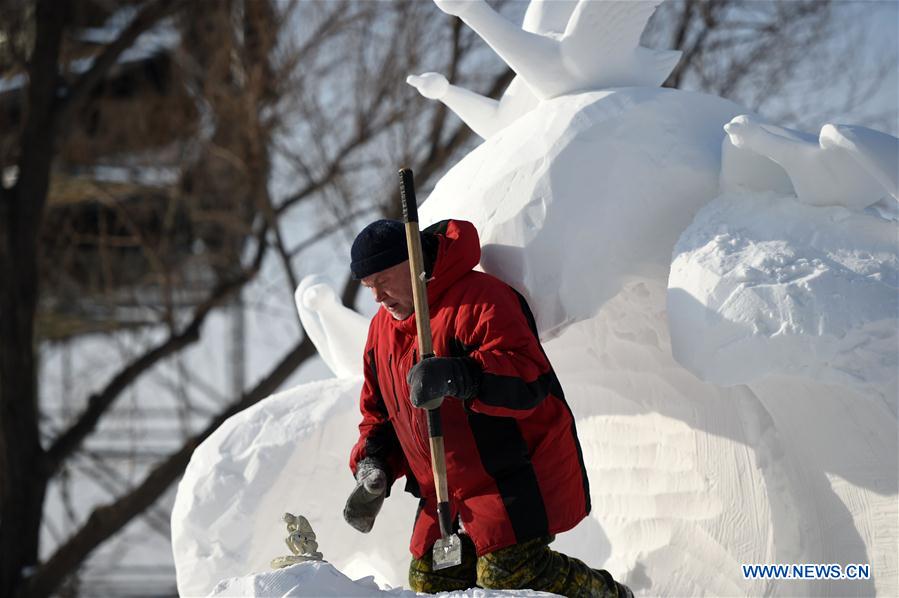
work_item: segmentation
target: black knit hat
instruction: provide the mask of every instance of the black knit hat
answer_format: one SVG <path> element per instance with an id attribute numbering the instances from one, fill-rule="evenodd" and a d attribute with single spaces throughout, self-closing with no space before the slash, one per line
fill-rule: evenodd
<path id="1" fill-rule="evenodd" d="M 408 252 L 404 224 L 396 220 L 381 219 L 369 224 L 356 236 L 351 249 L 351 270 L 353 278 L 358 280 L 396 265 L 408 259 Z"/>

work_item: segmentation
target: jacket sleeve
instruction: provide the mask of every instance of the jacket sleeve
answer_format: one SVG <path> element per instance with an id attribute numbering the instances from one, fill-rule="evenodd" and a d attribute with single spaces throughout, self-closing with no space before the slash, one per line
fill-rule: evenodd
<path id="1" fill-rule="evenodd" d="M 390 485 L 398 478 L 407 474 L 407 463 L 393 426 L 389 419 L 387 409 L 378 384 L 374 349 L 367 342 L 364 358 L 364 381 L 360 398 L 360 408 L 363 418 L 359 425 L 360 437 L 351 451 L 350 460 L 350 467 L 355 477 L 358 463 L 365 458 L 373 458 L 385 467 L 388 480 L 388 496 Z"/>
<path id="2" fill-rule="evenodd" d="M 472 304 L 471 321 L 456 324 L 470 328 L 469 332 L 459 331 L 464 345 L 474 348 L 468 355 L 480 365 L 482 372 L 477 396 L 466 403 L 470 410 L 488 415 L 518 418 L 526 417 L 547 397 L 557 384 L 555 376 L 539 342 L 533 319 L 524 299 L 508 286 L 491 286 L 480 300 Z"/>

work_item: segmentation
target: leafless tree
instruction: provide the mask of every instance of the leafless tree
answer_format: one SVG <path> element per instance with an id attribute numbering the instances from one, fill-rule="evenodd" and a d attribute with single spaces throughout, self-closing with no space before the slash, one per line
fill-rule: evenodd
<path id="1" fill-rule="evenodd" d="M 253 387 L 218 402 L 178 448 L 148 464 L 138 479 L 128 480 L 93 454 L 90 443 L 136 384 L 203 338 L 204 323 L 255 278 L 270 256 L 280 262 L 291 291 L 300 273 L 294 267 L 306 246 L 347 224 L 355 212 L 382 212 L 395 186 L 382 187 L 372 173 L 393 172 L 401 159 L 416 168 L 423 184 L 436 175 L 471 137 L 467 130 L 443 111 L 418 99 L 402 82 L 404 75 L 435 56 L 448 56 L 446 67 L 454 72 L 473 46 L 456 23 L 432 20 L 434 8 L 420 3 L 284 3 L 233 0 L 206 4 L 167 0 L 132 1 L 120 4 L 41 0 L 4 5 L 3 80 L 24 82 L 6 96 L 11 134 L 2 139 L 4 184 L 0 201 L 0 337 L 0 594 L 41 597 L 56 592 L 97 547 L 151 508 L 181 474 L 195 446 L 231 415 L 269 395 L 315 351 L 310 341 L 301 337 Z M 128 326 L 151 331 L 107 381 L 94 380 L 87 400 L 75 400 L 67 418 L 52 418 L 42 411 L 38 364 L 41 342 Z M 69 511 L 71 530 L 56 529 L 55 545 L 38 550 L 48 488 L 90 460 L 95 479 L 108 479 L 109 498 L 94 505 L 86 517 Z M 178 36 L 163 59 L 141 62 L 164 71 L 165 90 L 134 90 L 128 52 L 139 51 L 145 32 Z M 305 202 L 316 202 L 325 216 L 311 224 L 312 237 L 297 247 L 286 247 L 282 231 L 284 217 Z M 295 187 L 277 197 L 269 187 L 275 157 L 289 166 Z M 97 32 L 97 14 L 110 18 L 110 6 L 126 21 L 109 40 L 84 40 Z M 116 182 L 95 177 L 97 161 L 124 168 L 129 175 Z M 511 76 L 497 68 L 482 91 L 497 94 Z M 163 172 L 149 179 L 140 174 L 153 165 Z M 356 286 L 347 282 L 343 297 L 350 302 Z M 126 87 L 134 101 L 118 101 Z M 123 316 L 123 303 L 140 315 Z"/>
<path id="2" fill-rule="evenodd" d="M 824 120 L 851 113 L 862 123 L 895 133 L 897 112 L 895 89 L 888 113 L 860 114 L 861 104 L 883 85 L 884 77 L 898 68 L 896 43 L 879 45 L 872 42 L 865 13 L 878 4 L 835 0 L 670 0 L 659 7 L 644 37 L 647 45 L 680 49 L 684 57 L 664 85 L 670 87 L 703 91 L 733 100 L 777 123 L 809 129 L 820 127 Z"/>

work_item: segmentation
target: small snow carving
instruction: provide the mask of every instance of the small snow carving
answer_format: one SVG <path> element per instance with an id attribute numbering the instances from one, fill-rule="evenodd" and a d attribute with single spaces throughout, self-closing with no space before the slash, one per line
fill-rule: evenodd
<path id="1" fill-rule="evenodd" d="M 303 515 L 297 516 L 290 513 L 285 513 L 282 519 L 287 525 L 288 537 L 284 540 L 293 555 L 277 557 L 270 562 L 273 569 L 280 569 L 298 563 L 310 561 L 323 561 L 323 554 L 319 552 L 315 534 L 308 520 Z"/>

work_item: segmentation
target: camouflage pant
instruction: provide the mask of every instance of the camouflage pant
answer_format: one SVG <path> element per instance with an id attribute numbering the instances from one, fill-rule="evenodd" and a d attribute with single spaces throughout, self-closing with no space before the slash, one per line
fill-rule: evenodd
<path id="1" fill-rule="evenodd" d="M 409 581 L 411 589 L 417 592 L 433 593 L 467 589 L 475 586 L 493 589 L 529 589 L 550 592 L 573 598 L 626 598 L 632 595 L 626 587 L 615 582 L 607 571 L 592 569 L 581 561 L 551 550 L 548 546 L 554 537 L 545 537 L 532 540 L 477 557 L 474 544 L 467 535 L 459 534 L 462 541 L 462 561 L 460 565 L 436 571 L 432 568 L 432 557 L 429 550 L 421 559 L 413 559 L 410 566 Z"/>

